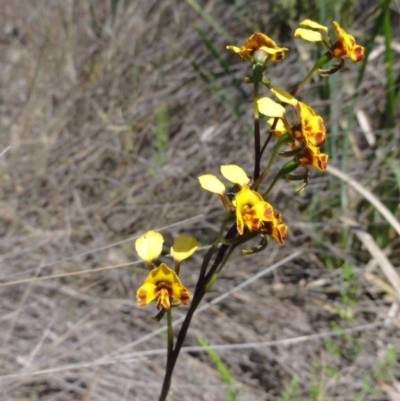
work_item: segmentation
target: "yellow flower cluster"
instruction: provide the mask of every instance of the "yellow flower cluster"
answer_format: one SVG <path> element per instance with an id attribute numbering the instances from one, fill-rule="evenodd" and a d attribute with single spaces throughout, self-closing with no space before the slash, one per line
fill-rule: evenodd
<path id="1" fill-rule="evenodd" d="M 221 174 L 232 184 L 228 189 L 214 174 L 206 174 L 198 177 L 201 187 L 219 196 L 226 210 L 235 220 L 237 233 L 242 236 L 246 231 L 264 236 L 269 235 L 282 244 L 287 232 L 287 226 L 283 223 L 281 214 L 275 211 L 273 207 L 257 190 L 267 174 L 276 154 L 295 159 L 286 171 L 283 167 L 281 175 L 289 177 L 291 171 L 299 166 L 305 167 L 308 176 L 308 166 L 313 166 L 322 171 L 327 168 L 328 156 L 320 151 L 326 137 L 326 131 L 323 120 L 311 107 L 295 98 L 292 94 L 280 89 L 271 87 L 270 81 L 263 76 L 267 62 L 281 60 L 288 49 L 277 45 L 274 41 L 264 34 L 258 32 L 251 35 L 241 47 L 227 46 L 227 48 L 253 64 L 253 70 L 258 72 L 253 74 L 254 90 L 255 124 L 258 124 L 258 112 L 270 118 L 268 122 L 271 126 L 271 133 L 280 138 L 277 144 L 268 166 L 260 176 L 259 171 L 260 160 L 264 149 L 261 150 L 259 130 L 255 130 L 256 145 L 255 181 L 251 186 L 250 179 L 242 168 L 236 165 L 221 165 Z M 178 236 L 170 250 L 175 262 L 174 270 L 169 267 L 164 262 L 155 267 L 154 262 L 160 256 L 164 239 L 160 233 L 150 231 L 137 239 L 135 246 L 139 255 L 147 264 L 150 271 L 137 293 L 137 299 L 140 306 L 146 305 L 156 299 L 158 309 L 168 310 L 174 306 L 189 304 L 190 293 L 182 284 L 179 278 L 180 265 L 183 260 L 191 256 L 198 246 L 197 240 L 188 236 Z M 294 95 L 316 69 L 335 58 L 341 63 L 327 70 L 317 70 L 322 74 L 332 74 L 343 66 L 343 58 L 347 57 L 356 62 L 363 58 L 364 48 L 357 44 L 353 36 L 344 31 L 336 21 L 332 22 L 337 38 L 336 43 L 331 41 L 327 27 L 307 19 L 300 23 L 300 28 L 296 29 L 295 36 L 313 42 L 321 42 L 328 51 L 299 85 L 291 91 Z M 266 85 L 280 103 L 267 97 L 258 98 L 258 84 L 261 82 Z M 280 151 L 282 144 L 289 144 L 290 150 Z M 265 194 L 266 197 L 277 180 L 274 180 Z M 290 116 L 287 112 L 287 108 L 292 111 Z M 291 176 L 296 179 L 301 176 Z"/>
<path id="2" fill-rule="evenodd" d="M 279 137 L 287 133 L 291 136 L 292 140 L 289 144 L 291 152 L 281 153 L 285 156 L 294 155 L 295 160 L 304 167 L 313 166 L 322 171 L 326 169 L 328 160 L 328 155 L 320 152 L 320 146 L 325 142 L 326 130 L 322 118 L 316 114 L 312 108 L 304 103 L 297 100 L 290 94 L 277 88 L 270 89 L 282 103 L 293 107 L 294 123 L 289 122 L 286 114 L 285 107 L 269 98 L 262 98 L 257 101 L 258 107 L 260 113 L 272 118 L 268 121 L 272 126 L 271 132 Z M 356 43 L 355 38 L 344 30 L 335 20 L 332 24 L 338 40 L 333 44 L 327 27 L 307 19 L 300 23 L 300 28 L 296 29 L 294 36 L 313 42 L 322 42 L 332 57 L 339 59 L 340 63 L 328 70 L 318 70 L 322 75 L 331 74 L 337 71 L 342 67 L 344 62 L 343 58 L 347 57 L 356 62 L 362 60 L 364 53 L 364 48 Z M 226 47 L 254 64 L 260 59 L 265 63 L 269 61 L 276 61 L 282 59 L 288 49 L 277 45 L 272 39 L 261 33 L 253 33 L 241 47 L 231 46 Z M 239 232 L 240 224 L 237 225 Z"/>

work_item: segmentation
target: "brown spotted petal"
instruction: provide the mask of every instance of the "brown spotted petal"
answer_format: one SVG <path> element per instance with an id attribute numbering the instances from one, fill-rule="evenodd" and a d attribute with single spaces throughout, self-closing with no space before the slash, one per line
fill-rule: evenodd
<path id="1" fill-rule="evenodd" d="M 314 110 L 303 102 L 299 102 L 298 105 L 300 118 L 300 122 L 293 131 L 294 138 L 304 145 L 310 145 L 319 147 L 324 143 L 326 135 L 326 129 L 324 125 L 323 120 L 320 116 L 316 114 Z"/>
<path id="2" fill-rule="evenodd" d="M 236 215 L 237 229 L 239 234 L 242 235 L 244 231 L 244 224 L 250 228 L 251 224 L 250 225 L 251 215 L 245 223 L 244 215 L 247 215 L 253 206 L 260 202 L 264 201 L 263 200 L 262 196 L 256 192 L 250 189 L 248 185 L 244 185 L 238 193 L 237 193 L 235 198 L 236 202 Z"/>
<path id="3" fill-rule="evenodd" d="M 263 222 L 270 221 L 274 219 L 274 212 L 273 208 L 269 203 L 264 201 L 260 201 L 243 214 L 243 220 L 246 225 L 250 231 L 254 232 L 261 231 L 263 224 Z"/>
<path id="4" fill-rule="evenodd" d="M 267 234 L 271 236 L 277 241 L 281 243 L 283 243 L 286 236 L 287 231 L 288 227 L 282 222 L 282 218 L 280 213 L 275 213 L 275 216 L 273 220 L 269 222 L 264 223 L 264 228 L 263 233 Z"/>
<path id="5" fill-rule="evenodd" d="M 326 154 L 321 153 L 319 148 L 317 147 L 316 147 L 309 146 L 305 148 L 303 153 L 298 157 L 299 162 L 304 166 L 312 165 L 313 166 L 317 168 L 318 170 L 323 171 L 326 169 L 329 156 Z"/>
<path id="6" fill-rule="evenodd" d="M 257 50 L 261 50 L 270 55 L 270 60 L 275 61 L 282 59 L 288 49 L 284 48 L 278 47 L 275 42 L 266 35 L 262 33 L 258 32 L 253 34 L 248 38 L 243 46 L 239 47 L 233 46 L 227 46 L 227 49 L 231 50 L 238 54 L 243 58 L 250 61 L 253 61 L 253 55 Z"/>
<path id="7" fill-rule="evenodd" d="M 144 306 L 148 304 L 155 299 L 158 295 L 159 291 L 156 285 L 155 285 L 151 283 L 147 283 L 145 282 L 137 291 L 136 295 L 139 307 L 140 306 Z"/>
<path id="8" fill-rule="evenodd" d="M 172 298 L 180 303 L 184 305 L 186 305 L 189 303 L 190 295 L 189 291 L 184 287 L 182 286 L 175 286 L 174 285 L 173 290 Z"/>
<path id="9" fill-rule="evenodd" d="M 307 123 L 304 127 L 304 131 L 306 132 L 306 136 L 309 144 L 319 147 L 324 143 L 326 135 L 326 130 L 323 121 L 321 117 L 316 115 L 310 118 Z"/>

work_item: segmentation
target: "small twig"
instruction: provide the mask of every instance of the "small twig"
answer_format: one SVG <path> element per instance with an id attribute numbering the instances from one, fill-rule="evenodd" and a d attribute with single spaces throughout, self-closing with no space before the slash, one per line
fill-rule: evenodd
<path id="1" fill-rule="evenodd" d="M 43 271 L 43 269 L 54 266 L 58 264 L 92 254 L 115 247 L 132 241 L 138 238 L 141 234 L 138 234 L 123 240 L 103 246 L 99 248 L 94 249 L 77 254 L 45 264 L 39 268 Z M 203 217 L 203 213 L 195 216 L 179 221 L 175 223 L 171 224 L 155 229 L 157 231 L 161 231 L 184 224 Z M 8 275 L 8 277 L 12 277 L 27 273 L 32 271 L 36 271 L 37 267 L 26 269 L 25 270 L 17 273 Z M 7 278 L 3 276 L 4 277 L 0 277 L 0 280 Z"/>
<path id="2" fill-rule="evenodd" d="M 3 150 L 0 154 L 0 158 L 1 157 L 6 153 L 7 153 L 10 148 L 11 150 L 11 146 L 8 146 L 7 148 Z"/>
<path id="3" fill-rule="evenodd" d="M 15 285 L 27 283 L 40 281 L 52 279 L 57 279 L 65 277 L 74 276 L 84 274 L 91 274 L 95 272 L 99 272 L 132 265 L 142 263 L 142 261 L 137 261 L 133 262 L 130 262 L 117 265 L 103 267 L 91 269 L 80 271 L 63 273 L 39 277 L 34 277 L 2 283 L 0 283 L 0 288 Z"/>

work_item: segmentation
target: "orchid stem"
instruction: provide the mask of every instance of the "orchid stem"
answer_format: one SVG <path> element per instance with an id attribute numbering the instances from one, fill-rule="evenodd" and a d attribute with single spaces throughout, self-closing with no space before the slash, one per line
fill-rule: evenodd
<path id="1" fill-rule="evenodd" d="M 167 367 L 168 365 L 172 355 L 173 349 L 173 333 L 172 314 L 171 309 L 167 310 Z"/>
<path id="2" fill-rule="evenodd" d="M 300 83 L 295 86 L 290 92 L 291 95 L 295 96 L 299 89 L 309 80 L 313 73 L 317 70 L 318 66 L 318 61 L 314 66 Z"/>
<path id="3" fill-rule="evenodd" d="M 267 197 L 273 188 L 274 186 L 280 178 L 281 178 L 279 173 L 278 173 L 266 191 L 263 195 L 263 198 L 266 199 L 267 199 Z"/>
<path id="4" fill-rule="evenodd" d="M 224 259 L 225 254 L 229 247 L 228 245 L 222 244 L 218 251 L 217 255 L 209 271 L 206 275 L 199 279 L 193 298 L 188 311 L 180 329 L 176 341 L 175 346 L 172 351 L 170 356 L 167 361 L 167 366 L 159 401 L 165 401 L 167 398 L 171 383 L 172 376 L 174 368 L 182 347 L 194 313 L 206 293 L 206 286 Z M 237 233 L 236 222 L 228 231 L 225 237 L 225 239 L 233 238 Z M 216 248 L 216 241 L 206 255 L 207 263 L 204 264 L 206 268 Z"/>
<path id="5" fill-rule="evenodd" d="M 304 85 L 311 77 L 313 73 L 333 58 L 330 52 L 327 52 L 317 60 L 313 67 L 301 82 L 294 87 L 290 92 L 291 95 L 295 96 L 299 89 L 304 86 Z"/>
<path id="6" fill-rule="evenodd" d="M 275 177 L 266 191 L 263 195 L 263 197 L 265 200 L 276 183 L 279 179 L 284 177 L 292 172 L 299 167 L 299 163 L 295 160 L 292 160 L 288 162 L 283 166 Z"/>
<path id="7" fill-rule="evenodd" d="M 268 136 L 262 148 L 261 147 L 260 158 L 261 158 L 266 148 L 266 147 L 271 139 L 272 138 L 272 134 L 271 131 L 270 131 Z"/>
<path id="8" fill-rule="evenodd" d="M 278 153 L 281 146 L 287 143 L 291 140 L 290 136 L 283 136 L 281 137 L 280 137 L 277 143 L 276 143 L 267 166 L 261 175 L 255 181 L 251 188 L 255 191 L 257 191 L 258 187 L 265 178 L 267 175 L 272 165 L 272 164 L 276 157 Z"/>
<path id="9" fill-rule="evenodd" d="M 177 360 L 193 315 L 198 306 L 205 294 L 205 290 L 203 287 L 203 291 L 199 292 L 193 299 L 184 321 L 179 332 L 175 347 L 172 351 L 170 356 L 167 361 L 167 365 L 159 401 L 165 401 L 168 395 L 171 383 L 172 376 L 176 362 Z"/>
<path id="10" fill-rule="evenodd" d="M 226 219 L 222 222 L 220 230 L 216 239 L 207 252 L 203 260 L 201 267 L 197 284 L 195 290 L 195 294 L 196 294 L 200 287 L 200 283 L 201 283 L 206 273 L 207 268 L 209 264 L 210 260 L 212 256 L 216 250 L 218 245 L 223 241 L 222 239 L 223 233 L 228 223 L 227 219 Z"/>
<path id="11" fill-rule="evenodd" d="M 259 84 L 262 78 L 262 66 L 255 64 L 253 67 L 253 83 L 254 87 L 253 98 L 253 106 L 254 128 L 254 145 L 255 159 L 253 179 L 256 180 L 260 173 L 261 146 L 260 131 L 259 115 L 259 111 L 257 102 L 259 97 Z"/>

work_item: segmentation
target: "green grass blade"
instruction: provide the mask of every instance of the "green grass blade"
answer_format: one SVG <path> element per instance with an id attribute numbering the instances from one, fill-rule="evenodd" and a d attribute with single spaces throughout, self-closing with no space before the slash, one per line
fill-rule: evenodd
<path id="1" fill-rule="evenodd" d="M 386 7 L 383 14 L 383 30 L 385 41 L 385 54 L 386 76 L 386 90 L 387 94 L 386 103 L 386 107 L 384 121 L 384 128 L 390 128 L 394 127 L 395 123 L 396 103 L 395 85 L 394 68 L 394 60 L 393 53 L 391 48 L 392 36 L 389 9 L 389 7 Z"/>
<path id="2" fill-rule="evenodd" d="M 356 89 L 360 85 L 363 80 L 365 73 L 369 55 L 371 53 L 376 37 L 380 31 L 381 27 L 382 27 L 385 16 L 386 10 L 390 7 L 391 0 L 382 0 L 380 6 L 377 7 L 377 11 L 380 7 L 381 11 L 380 14 L 376 19 L 375 24 L 373 28 L 368 42 L 365 46 L 365 51 L 363 60 L 361 65 L 356 83 Z"/>
<path id="3" fill-rule="evenodd" d="M 207 36 L 200 28 L 196 29 L 200 36 L 203 41 L 211 53 L 219 62 L 221 66 L 228 75 L 232 75 L 232 70 L 231 70 L 229 65 L 226 61 L 222 56 L 219 50 L 215 47 L 213 43 Z"/>
<path id="4" fill-rule="evenodd" d="M 247 97 L 246 93 L 242 86 L 242 82 L 234 77 L 231 69 L 228 63 L 223 57 L 214 44 L 199 27 L 197 30 L 200 36 L 212 55 L 216 58 L 227 75 L 232 76 L 233 78 L 233 87 L 239 90 L 239 91 L 243 97 Z"/>
<path id="5" fill-rule="evenodd" d="M 227 401 L 237 401 L 240 389 L 235 389 L 230 386 L 234 383 L 234 379 L 229 370 L 216 351 L 212 349 L 207 349 L 206 351 L 209 357 L 215 366 L 217 370 L 220 375 L 221 382 L 227 385 Z M 198 336 L 197 340 L 200 345 L 204 347 L 209 346 L 208 342 Z"/>
<path id="6" fill-rule="evenodd" d="M 203 9 L 201 5 L 195 0 L 186 0 L 187 4 L 189 4 L 206 22 L 213 27 L 216 32 L 221 35 L 225 37 L 229 37 L 228 36 L 226 32 L 218 22 L 210 15 L 205 11 Z"/>

